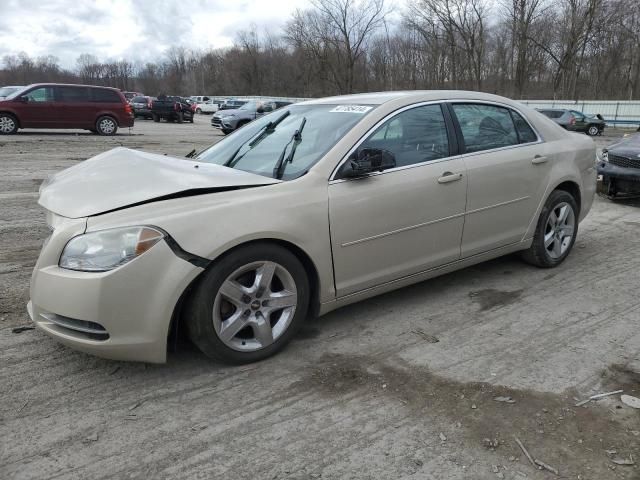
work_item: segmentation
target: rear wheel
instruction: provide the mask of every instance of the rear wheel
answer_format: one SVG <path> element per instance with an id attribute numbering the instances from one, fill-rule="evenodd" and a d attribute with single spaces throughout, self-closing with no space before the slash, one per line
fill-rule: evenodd
<path id="1" fill-rule="evenodd" d="M 153 113 L 155 114 L 152 114 L 152 118 L 153 122 L 157 122 L 156 123 L 160 122 L 160 118 L 157 114 Z"/>
<path id="2" fill-rule="evenodd" d="M 177 123 L 183 123 L 184 119 L 184 113 L 182 112 L 178 112 L 177 117 Z"/>
<path id="3" fill-rule="evenodd" d="M 205 273 L 190 300 L 186 313 L 187 330 L 192 341 L 209 357 L 228 363 L 249 363 L 269 357 L 285 346 L 291 339 L 306 316 L 309 302 L 309 284 L 305 270 L 298 258 L 287 250 L 276 245 L 263 243 L 239 248 L 224 257 Z"/>
<path id="4" fill-rule="evenodd" d="M 115 135 L 117 131 L 118 127 L 117 122 L 111 117 L 107 116 L 103 116 L 97 119 L 96 126 L 96 130 L 98 134 L 108 136 Z"/>
<path id="5" fill-rule="evenodd" d="M 599 129 L 597 125 L 589 125 L 587 130 L 587 134 L 590 136 L 594 136 L 598 135 L 599 131 Z"/>
<path id="6" fill-rule="evenodd" d="M 567 191 L 557 190 L 550 195 L 541 212 L 536 229 L 531 247 L 523 253 L 523 259 L 529 263 L 539 267 L 546 268 L 554 267 L 562 263 L 569 254 L 575 242 L 578 229 L 578 209 L 575 199 Z"/>
<path id="7" fill-rule="evenodd" d="M 0 134 L 15 134 L 18 130 L 18 123 L 17 119 L 13 115 L 6 113 L 0 113 Z"/>
<path id="8" fill-rule="evenodd" d="M 201 109 L 202 108 L 197 108 L 196 111 L 197 114 L 201 114 L 203 113 Z"/>

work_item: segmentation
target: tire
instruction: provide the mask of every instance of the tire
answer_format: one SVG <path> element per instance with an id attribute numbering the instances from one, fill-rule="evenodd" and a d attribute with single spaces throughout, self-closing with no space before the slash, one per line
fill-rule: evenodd
<path id="1" fill-rule="evenodd" d="M 186 328 L 191 341 L 208 357 L 225 363 L 240 364 L 258 361 L 273 355 L 284 347 L 292 338 L 306 317 L 310 298 L 309 282 L 304 267 L 295 255 L 280 246 L 268 243 L 257 243 L 236 249 L 220 259 L 206 271 L 190 298 L 186 308 Z M 268 306 L 270 299 L 277 299 L 283 307 Z"/>
<path id="2" fill-rule="evenodd" d="M 538 267 L 545 268 L 555 267 L 564 261 L 569 254 L 574 244 L 578 231 L 578 208 L 574 197 L 566 191 L 555 190 L 550 195 L 541 211 L 531 247 L 523 252 L 522 256 L 525 261 Z M 559 225 L 556 220 L 560 217 L 564 218 Z"/>
<path id="3" fill-rule="evenodd" d="M 228 135 L 228 134 L 232 133 L 233 130 L 229 129 L 221 129 L 221 130 L 224 135 Z"/>
<path id="4" fill-rule="evenodd" d="M 201 114 L 203 113 L 201 109 L 199 108 L 197 108 L 196 111 L 197 114 Z"/>
<path id="5" fill-rule="evenodd" d="M 18 131 L 19 127 L 18 120 L 14 115 L 7 113 L 0 113 L 0 135 L 7 135 L 14 134 Z"/>
<path id="6" fill-rule="evenodd" d="M 160 122 L 160 117 L 156 114 L 152 114 L 152 115 L 151 119 L 152 117 L 153 122 L 157 122 L 156 123 Z"/>
<path id="7" fill-rule="evenodd" d="M 594 124 L 592 124 L 588 126 L 586 133 L 590 136 L 596 136 L 599 134 L 600 130 L 598 126 Z"/>
<path id="8" fill-rule="evenodd" d="M 178 112 L 177 117 L 177 123 L 181 123 L 180 124 L 184 122 L 184 113 L 182 112 Z"/>
<path id="9" fill-rule="evenodd" d="M 96 122 L 96 130 L 99 135 L 107 136 L 111 136 L 116 134 L 118 127 L 117 121 L 113 117 L 107 116 L 100 116 Z"/>

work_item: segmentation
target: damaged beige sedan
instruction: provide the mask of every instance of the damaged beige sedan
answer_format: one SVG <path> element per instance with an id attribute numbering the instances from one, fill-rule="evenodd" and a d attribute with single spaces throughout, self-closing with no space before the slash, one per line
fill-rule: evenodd
<path id="1" fill-rule="evenodd" d="M 246 126 L 189 160 L 117 148 L 58 173 L 42 185 L 40 199 L 51 229 L 33 273 L 28 311 L 36 325 L 45 333 L 78 350 L 113 359 L 165 362 L 170 337 L 183 332 L 209 357 L 231 363 L 251 362 L 270 356 L 287 344 L 305 319 L 372 296 L 519 250 L 526 261 L 541 267 L 555 267 L 567 257 L 575 241 L 579 222 L 590 211 L 595 189 L 595 145 L 590 138 L 563 130 L 548 118 L 520 104 L 498 96 L 460 91 L 415 91 L 355 95 L 314 100 L 284 107 Z"/>

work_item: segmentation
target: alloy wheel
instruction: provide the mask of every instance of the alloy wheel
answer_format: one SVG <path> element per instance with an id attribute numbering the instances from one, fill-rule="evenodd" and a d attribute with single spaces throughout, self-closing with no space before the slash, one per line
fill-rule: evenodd
<path id="1" fill-rule="evenodd" d="M 5 134 L 12 133 L 15 129 L 16 125 L 15 121 L 12 117 L 8 116 L 1 116 L 0 119 L 0 132 L 4 133 Z"/>
<path id="2" fill-rule="evenodd" d="M 213 308 L 213 321 L 215 332 L 223 343 L 232 349 L 245 352 L 255 351 L 269 346 L 285 333 L 295 314 L 297 303 L 297 288 L 292 275 L 280 264 L 270 261 L 262 261 L 248 264 L 236 270 L 225 279 L 215 297 Z"/>
<path id="3" fill-rule="evenodd" d="M 115 130 L 116 126 L 114 121 L 108 118 L 103 118 L 99 123 L 100 131 L 108 135 L 108 134 L 112 134 Z"/>
<path id="4" fill-rule="evenodd" d="M 590 126 L 588 130 L 588 134 L 591 136 L 596 136 L 598 133 L 598 127 L 594 126 Z"/>
<path id="5" fill-rule="evenodd" d="M 568 202 L 563 202 L 556 205 L 551 212 L 547 220 L 544 237 L 544 245 L 549 257 L 555 260 L 563 256 L 571 244 L 575 229 L 575 214 L 573 209 Z"/>

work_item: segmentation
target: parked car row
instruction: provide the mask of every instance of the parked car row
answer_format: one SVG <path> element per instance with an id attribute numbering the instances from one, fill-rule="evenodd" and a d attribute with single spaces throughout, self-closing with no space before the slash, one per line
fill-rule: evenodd
<path id="1" fill-rule="evenodd" d="M 127 102 L 123 93 L 114 88 L 83 85 L 50 84 L 42 83 L 19 88 L 11 92 L 4 98 L 0 100 L 0 134 L 14 134 L 21 128 L 84 129 L 102 135 L 114 135 L 120 127 L 132 127 L 134 123 L 134 114 L 131 105 Z"/>

